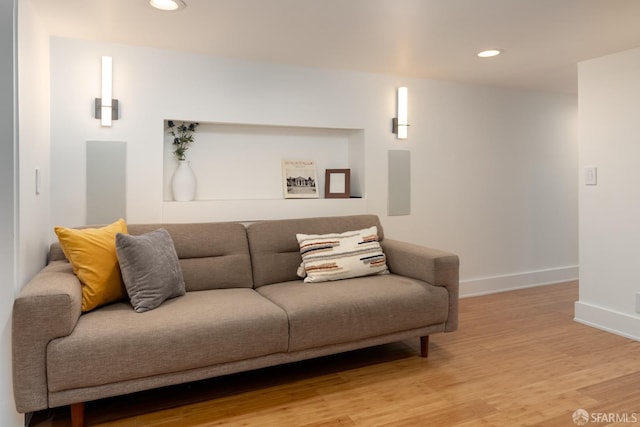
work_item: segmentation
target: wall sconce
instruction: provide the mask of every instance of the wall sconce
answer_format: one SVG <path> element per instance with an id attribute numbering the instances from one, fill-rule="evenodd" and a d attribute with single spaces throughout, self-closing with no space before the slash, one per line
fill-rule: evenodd
<path id="1" fill-rule="evenodd" d="M 150 0 L 149 3 L 154 8 L 164 11 L 176 11 L 185 8 L 186 4 L 181 0 Z"/>
<path id="2" fill-rule="evenodd" d="M 406 139 L 408 135 L 408 91 L 407 87 L 399 87 L 397 91 L 397 117 L 392 119 L 392 132 L 397 135 L 397 139 Z"/>
<path id="3" fill-rule="evenodd" d="M 95 98 L 95 118 L 101 120 L 101 126 L 112 126 L 112 120 L 118 120 L 119 105 L 117 99 L 112 99 L 112 57 L 106 56 L 102 56 L 102 81 L 101 98 Z"/>

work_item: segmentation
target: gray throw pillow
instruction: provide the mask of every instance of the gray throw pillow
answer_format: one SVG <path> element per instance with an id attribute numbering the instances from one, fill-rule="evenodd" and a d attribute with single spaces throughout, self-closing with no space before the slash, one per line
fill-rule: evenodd
<path id="1" fill-rule="evenodd" d="M 172 238 L 166 230 L 162 228 L 142 235 L 136 236 L 120 233 L 116 234 L 116 250 L 123 280 L 134 310 L 139 313 L 151 310 L 161 305 L 165 300 L 185 294 L 185 285 Z"/>

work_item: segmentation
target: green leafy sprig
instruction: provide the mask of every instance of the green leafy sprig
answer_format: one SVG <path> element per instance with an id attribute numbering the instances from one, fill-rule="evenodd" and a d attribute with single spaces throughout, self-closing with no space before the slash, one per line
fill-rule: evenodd
<path id="1" fill-rule="evenodd" d="M 191 144 L 194 142 L 194 135 L 196 128 L 200 123 L 188 123 L 183 122 L 179 125 L 177 125 L 170 119 L 167 124 L 169 129 L 169 133 L 173 136 L 174 154 L 178 160 L 186 160 L 186 152 Z"/>

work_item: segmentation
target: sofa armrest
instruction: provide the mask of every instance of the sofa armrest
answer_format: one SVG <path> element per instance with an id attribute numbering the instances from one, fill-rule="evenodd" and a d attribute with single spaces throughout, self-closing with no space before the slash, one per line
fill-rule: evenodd
<path id="1" fill-rule="evenodd" d="M 65 261 L 54 261 L 44 268 L 31 279 L 21 291 L 14 302 L 12 317 L 12 347 L 14 395 L 17 411 L 24 413 L 48 408 L 48 396 L 46 366 L 47 345 L 53 339 L 69 335 L 73 330 L 81 314 L 82 295 L 80 282 L 74 274 L 71 265 Z"/>
<path id="2" fill-rule="evenodd" d="M 385 253 L 389 269 L 392 273 L 424 281 L 432 285 L 445 287 L 449 294 L 449 309 L 447 321 L 445 327 L 445 331 L 455 331 L 458 326 L 459 273 L 459 259 L 457 255 L 448 252 L 390 239 L 385 239 L 380 242 Z"/>

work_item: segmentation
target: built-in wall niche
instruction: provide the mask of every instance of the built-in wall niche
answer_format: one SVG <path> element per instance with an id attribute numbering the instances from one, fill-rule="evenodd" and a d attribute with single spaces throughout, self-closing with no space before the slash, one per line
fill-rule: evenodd
<path id="1" fill-rule="evenodd" d="M 353 201 L 364 198 L 364 130 L 352 129 L 201 122 L 195 133 L 195 143 L 185 152 L 197 179 L 196 201 L 190 202 L 174 202 L 171 187 L 171 179 L 178 163 L 173 153 L 172 137 L 167 131 L 167 121 L 164 125 L 164 136 L 163 219 L 175 222 L 187 217 L 195 220 L 208 211 L 216 212 L 220 209 L 227 213 L 244 209 L 248 204 L 259 210 L 261 205 L 270 212 L 260 213 L 261 217 L 280 217 L 296 203 L 307 203 L 303 208 L 320 215 L 347 214 L 360 209 L 362 202 Z M 319 195 L 321 200 L 298 200 L 284 199 L 282 180 L 282 160 L 312 160 L 316 162 Z M 325 169 L 340 169 L 351 168 L 351 194 L 354 199 L 339 201 L 324 199 Z M 215 219 L 243 219 L 234 214 L 229 218 L 218 212 Z M 173 120 L 178 126 L 183 120 Z M 302 205 L 297 205 L 295 210 L 299 210 Z"/>

